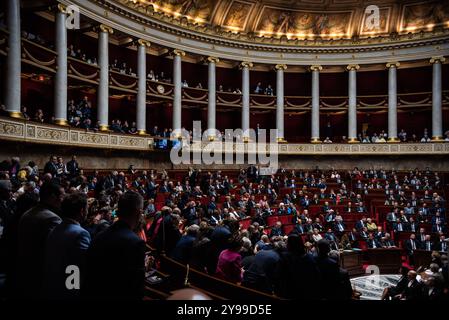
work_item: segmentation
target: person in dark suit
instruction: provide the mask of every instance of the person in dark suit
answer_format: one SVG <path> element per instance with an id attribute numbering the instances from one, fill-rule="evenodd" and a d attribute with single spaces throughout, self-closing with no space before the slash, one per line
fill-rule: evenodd
<path id="1" fill-rule="evenodd" d="M 24 298 L 35 299 L 41 296 L 43 283 L 45 251 L 47 238 L 52 229 L 61 223 L 61 219 L 58 214 L 60 210 L 62 200 L 64 196 L 64 190 L 60 185 L 49 182 L 43 184 L 39 191 L 40 199 L 39 204 L 25 213 L 20 219 L 18 231 L 17 281 L 17 292 L 20 297 Z"/>
<path id="2" fill-rule="evenodd" d="M 128 191 L 120 197 L 118 204 L 118 220 L 106 230 L 97 235 L 88 251 L 87 258 L 87 275 L 85 289 L 85 296 L 89 299 L 115 299 L 140 300 L 143 296 L 145 269 L 145 242 L 136 235 L 133 231 L 139 223 L 143 210 L 143 198 L 137 193 L 132 191 Z"/>
<path id="3" fill-rule="evenodd" d="M 366 216 L 362 217 L 362 219 L 356 222 L 355 227 L 359 232 L 365 227 L 366 227 L 366 217 L 364 217 Z"/>
<path id="4" fill-rule="evenodd" d="M 425 240 L 426 235 L 425 230 L 425 229 L 421 227 L 419 230 L 419 231 L 416 235 L 416 239 L 418 242 L 419 243 L 423 243 Z"/>
<path id="5" fill-rule="evenodd" d="M 195 225 L 192 225 L 186 228 L 186 233 L 177 243 L 175 247 L 170 254 L 170 256 L 179 261 L 186 264 L 190 261 L 192 248 L 197 237 L 199 230 L 199 226 Z"/>
<path id="6" fill-rule="evenodd" d="M 43 297 L 51 299 L 72 299 L 80 297 L 80 291 L 78 285 L 82 287 L 82 279 L 78 282 L 74 282 L 74 289 L 70 290 L 66 287 L 66 281 L 68 277 L 67 270 L 68 266 L 77 266 L 81 278 L 84 274 L 86 253 L 91 241 L 89 232 L 79 225 L 84 222 L 87 214 L 87 196 L 81 193 L 74 193 L 65 197 L 61 206 L 60 216 L 62 217 L 62 222 L 53 229 L 50 233 L 47 240 L 44 268 L 44 274 Z"/>
<path id="7" fill-rule="evenodd" d="M 285 248 L 285 244 L 282 240 L 273 242 L 273 249 L 265 250 L 259 250 L 254 257 L 253 261 L 249 267 L 245 272 L 243 278 L 242 285 L 254 289 L 265 292 L 269 294 L 272 294 L 274 287 L 274 278 L 277 265 L 280 259 L 280 254 Z"/>
<path id="8" fill-rule="evenodd" d="M 449 247 L 449 244 L 446 239 L 444 235 L 440 235 L 439 240 L 435 245 L 435 250 L 442 252 L 447 252 Z"/>
<path id="9" fill-rule="evenodd" d="M 281 253 L 279 262 L 276 267 L 274 279 L 274 292 L 279 296 L 288 299 L 319 299 L 321 296 L 320 287 L 321 289 L 321 275 L 314 259 L 310 255 L 306 254 L 304 244 L 302 238 L 294 233 L 288 236 L 287 245 L 287 251 Z M 306 277 L 299 275 L 307 275 Z"/>
<path id="10" fill-rule="evenodd" d="M 421 298 L 426 301 L 439 301 L 443 298 L 443 293 L 440 287 L 436 285 L 436 282 L 434 277 L 433 276 L 429 276 L 424 282 L 425 286 L 422 288 L 422 293 Z"/>
<path id="11" fill-rule="evenodd" d="M 382 247 L 380 242 L 375 238 L 373 233 L 370 233 L 368 238 L 367 243 L 368 248 L 373 249 L 381 248 Z"/>
<path id="12" fill-rule="evenodd" d="M 57 163 L 57 157 L 55 156 L 51 156 L 48 162 L 45 164 L 44 169 L 44 173 L 50 173 L 53 177 L 56 176 L 57 172 L 58 172 Z"/>
<path id="13" fill-rule="evenodd" d="M 315 260 L 322 276 L 322 280 L 320 289 L 322 298 L 329 300 L 334 300 L 339 299 L 339 294 L 341 289 L 340 276 L 340 269 L 338 264 L 332 259 L 328 255 L 330 251 L 330 246 L 329 241 L 325 240 L 320 240 L 317 244 L 318 251 L 318 255 Z"/>
<path id="14" fill-rule="evenodd" d="M 423 243 L 420 243 L 420 249 L 428 251 L 432 251 L 434 247 L 432 240 L 431 242 L 431 237 L 430 235 L 426 235 L 425 240 Z"/>
<path id="15" fill-rule="evenodd" d="M 74 177 L 78 175 L 80 171 L 79 165 L 76 159 L 76 157 L 74 154 L 69 162 L 67 162 L 66 167 L 68 172 L 71 177 Z"/>
<path id="16" fill-rule="evenodd" d="M 334 260 L 337 264 L 339 267 L 339 288 L 337 296 L 338 301 L 339 300 L 349 300 L 352 298 L 353 292 L 348 271 L 340 266 L 340 254 L 338 250 L 333 250 L 329 252 L 329 258 Z"/>
<path id="17" fill-rule="evenodd" d="M 417 272 L 411 269 L 408 273 L 408 281 L 401 295 L 401 300 L 417 300 L 421 298 L 422 294 L 422 287 L 420 283 L 416 280 Z"/>
<path id="18" fill-rule="evenodd" d="M 275 226 L 271 229 L 270 236 L 270 238 L 279 236 L 283 236 L 284 234 L 282 228 L 282 223 L 279 221 L 277 221 Z"/>
<path id="19" fill-rule="evenodd" d="M 407 254 L 408 257 L 411 264 L 415 263 L 414 262 L 413 255 L 415 250 L 419 248 L 419 242 L 417 242 L 415 235 L 416 234 L 411 234 L 409 239 L 405 241 L 405 246 Z"/>
<path id="20" fill-rule="evenodd" d="M 385 233 L 385 235 L 380 241 L 382 248 L 389 248 L 396 247 L 395 243 L 391 238 L 391 237 L 389 233 Z"/>

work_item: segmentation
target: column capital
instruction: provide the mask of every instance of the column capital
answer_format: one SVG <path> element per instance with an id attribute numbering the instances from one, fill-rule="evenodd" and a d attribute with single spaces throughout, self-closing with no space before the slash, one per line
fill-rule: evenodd
<path id="1" fill-rule="evenodd" d="M 151 43 L 149 41 L 142 39 L 140 39 L 137 41 L 138 45 L 142 46 L 147 47 L 147 48 L 151 46 Z"/>
<path id="2" fill-rule="evenodd" d="M 220 61 L 219 58 L 211 56 L 210 56 L 206 58 L 206 62 L 211 63 L 218 63 Z"/>
<path id="3" fill-rule="evenodd" d="M 275 66 L 275 70 L 285 70 L 287 69 L 287 65 L 283 64 L 278 64 L 276 65 Z"/>
<path id="4" fill-rule="evenodd" d="M 386 68 L 388 68 L 389 69 L 393 67 L 397 68 L 401 65 L 400 64 L 399 62 L 390 62 L 386 63 Z"/>
<path id="5" fill-rule="evenodd" d="M 239 66 L 240 69 L 247 68 L 252 68 L 254 66 L 252 62 L 244 61 L 240 63 Z"/>
<path id="6" fill-rule="evenodd" d="M 101 24 L 99 27 L 101 32 L 105 32 L 111 34 L 113 34 L 113 29 L 110 27 L 104 24 Z"/>
<path id="7" fill-rule="evenodd" d="M 179 49 L 175 49 L 170 53 L 173 55 L 179 56 L 182 57 L 186 55 L 187 54 L 183 51 Z"/>
<path id="8" fill-rule="evenodd" d="M 320 65 L 314 65 L 310 66 L 310 71 L 320 71 L 324 68 Z"/>
<path id="9" fill-rule="evenodd" d="M 67 7 L 64 5 L 60 3 L 59 2 L 56 8 L 58 13 L 59 12 L 64 13 L 64 14 L 67 13 Z"/>
<path id="10" fill-rule="evenodd" d="M 361 67 L 357 64 L 350 64 L 345 68 L 349 71 L 354 70 L 359 70 L 360 68 Z"/>
<path id="11" fill-rule="evenodd" d="M 432 57 L 429 62 L 432 64 L 439 63 L 444 63 L 446 59 L 445 58 L 444 56 L 435 56 L 437 57 Z"/>

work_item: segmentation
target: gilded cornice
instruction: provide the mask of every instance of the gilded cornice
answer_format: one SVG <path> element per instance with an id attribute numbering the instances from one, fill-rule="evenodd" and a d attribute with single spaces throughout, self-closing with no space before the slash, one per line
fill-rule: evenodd
<path id="1" fill-rule="evenodd" d="M 177 19 L 162 12 L 153 11 L 149 5 L 143 13 L 137 3 L 134 7 L 129 6 L 134 2 L 130 2 L 128 6 L 106 0 L 89 0 L 108 10 L 144 25 L 149 28 L 155 28 L 178 36 L 214 44 L 263 51 L 274 51 L 286 53 L 320 53 L 324 54 L 366 51 L 374 51 L 405 48 L 449 42 L 449 30 L 438 28 L 431 31 L 421 31 L 417 33 L 400 34 L 396 33 L 386 36 L 380 36 L 363 38 L 357 37 L 350 39 L 321 39 L 305 40 L 269 37 L 271 38 L 258 36 L 252 33 L 236 33 L 214 26 L 201 26 L 184 19 Z"/>

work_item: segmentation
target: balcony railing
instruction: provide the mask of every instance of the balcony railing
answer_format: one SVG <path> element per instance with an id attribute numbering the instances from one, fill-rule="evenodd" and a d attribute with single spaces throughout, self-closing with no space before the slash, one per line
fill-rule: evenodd
<path id="1" fill-rule="evenodd" d="M 12 118 L 0 117 L 0 140 L 5 140 L 31 143 L 96 148 L 119 149 L 141 151 L 153 151 L 156 138 L 146 135 L 135 135 L 88 131 L 70 127 L 44 124 Z M 279 144 L 266 145 L 265 151 L 282 155 L 320 155 L 324 156 L 347 155 L 362 155 L 370 157 L 374 154 L 379 155 L 449 155 L 449 143 L 419 143 L 383 144 L 322 144 L 289 143 L 285 144 Z M 254 153 L 254 145 L 246 143 L 234 143 L 232 147 L 232 153 Z M 191 152 L 202 152 L 207 143 L 195 143 L 191 145 Z M 212 142 L 212 144 L 208 143 L 208 147 L 219 153 L 220 146 L 219 142 Z M 222 154 L 228 151 L 220 151 Z"/>

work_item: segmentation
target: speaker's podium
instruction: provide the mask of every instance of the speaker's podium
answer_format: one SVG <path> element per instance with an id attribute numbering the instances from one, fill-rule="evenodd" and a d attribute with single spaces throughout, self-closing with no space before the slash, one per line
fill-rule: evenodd
<path id="1" fill-rule="evenodd" d="M 369 265 L 378 267 L 381 274 L 385 274 L 392 273 L 397 274 L 402 264 L 402 249 L 398 248 L 377 248 L 375 249 L 366 249 L 366 256 L 369 262 Z"/>

